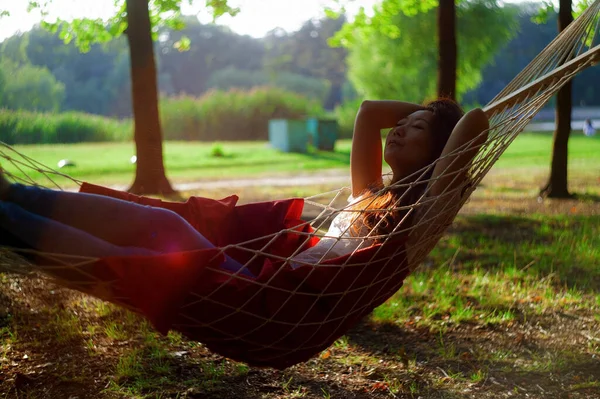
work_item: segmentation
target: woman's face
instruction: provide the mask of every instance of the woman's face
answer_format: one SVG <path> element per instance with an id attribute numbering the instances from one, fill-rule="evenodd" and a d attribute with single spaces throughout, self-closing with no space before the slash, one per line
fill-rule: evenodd
<path id="1" fill-rule="evenodd" d="M 432 160 L 432 155 L 434 147 L 434 140 L 432 132 L 432 128 L 434 116 L 432 112 L 428 110 L 421 110 L 411 114 L 406 118 L 399 121 L 395 127 L 391 129 L 387 136 L 384 151 L 384 161 L 389 164 L 393 172 L 393 181 L 396 181 L 428 165 Z"/>

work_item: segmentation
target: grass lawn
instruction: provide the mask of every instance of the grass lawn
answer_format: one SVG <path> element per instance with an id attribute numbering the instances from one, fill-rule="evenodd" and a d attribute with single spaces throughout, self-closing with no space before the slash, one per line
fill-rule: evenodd
<path id="1" fill-rule="evenodd" d="M 98 300 L 55 286 L 46 281 L 0 273 L 0 398 L 262 398 L 266 399 L 293 398 L 600 398 L 600 209 L 598 181 L 600 174 L 600 140 L 574 136 L 571 141 L 570 188 L 583 195 L 578 200 L 537 202 L 536 194 L 547 173 L 551 137 L 527 133 L 515 142 L 486 178 L 435 249 L 394 296 L 317 358 L 283 371 L 253 368 L 221 357 L 173 332 L 163 338 L 135 315 Z M 237 190 L 242 198 L 257 200 L 289 195 L 306 196 L 336 188 L 328 185 L 297 187 L 250 187 Z M 221 188 L 183 194 L 217 196 L 228 194 L 232 189 Z M 309 159 L 320 163 L 317 157 L 279 153 L 284 168 L 284 159 Z M 331 161 L 330 168 L 347 167 L 347 159 Z M 348 154 L 344 148 L 342 143 L 336 154 Z"/>
<path id="2" fill-rule="evenodd" d="M 270 148 L 267 142 L 247 142 L 241 143 L 231 142 L 216 144 L 189 142 L 165 142 L 165 162 L 168 175 L 174 182 L 185 182 L 250 177 L 308 173 L 318 173 L 324 169 L 343 169 L 346 174 L 349 166 L 351 141 L 343 140 L 337 143 L 335 152 L 313 151 L 307 154 L 283 153 Z M 23 146 L 14 147 L 20 152 L 46 166 L 56 168 L 59 161 L 65 159 L 73 161 L 77 166 L 64 168 L 60 171 L 78 179 L 100 184 L 125 185 L 133 180 L 134 166 L 129 162 L 134 151 L 132 143 Z M 551 133 L 524 133 L 517 138 L 497 163 L 497 167 L 503 169 L 548 170 L 552 141 Z M 600 136 L 590 138 L 575 133 L 570 140 L 570 167 L 582 170 L 592 170 L 597 166 L 600 152 Z M 7 169 L 20 174 L 5 161 L 1 161 Z M 222 152 L 225 156 L 214 156 L 213 153 Z"/>

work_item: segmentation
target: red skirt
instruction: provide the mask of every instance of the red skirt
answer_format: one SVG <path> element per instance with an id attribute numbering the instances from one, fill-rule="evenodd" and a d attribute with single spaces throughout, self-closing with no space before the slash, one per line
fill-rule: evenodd
<path id="1" fill-rule="evenodd" d="M 135 308 L 149 320 L 159 332 L 165 333 L 170 329 L 177 330 L 190 339 L 200 341 L 216 353 L 255 366 L 265 366 L 282 369 L 307 360 L 328 347 L 360 320 L 396 292 L 408 274 L 403 239 L 395 240 L 392 245 L 375 245 L 355 253 L 318 264 L 293 268 L 277 257 L 286 258 L 315 244 L 316 238 L 306 239 L 311 227 L 300 220 L 303 204 L 302 198 L 237 205 L 237 195 L 220 200 L 192 196 L 185 204 L 143 197 L 84 183 L 81 192 L 98 194 L 172 210 L 180 215 L 217 247 L 236 245 L 225 252 L 241 263 L 246 264 L 256 277 L 252 278 L 236 276 L 219 268 L 224 258 L 219 249 L 207 249 L 148 257 L 113 257 L 100 259 L 85 272 L 93 274 L 100 283 L 82 291 Z M 276 234 L 285 228 L 289 232 Z"/>

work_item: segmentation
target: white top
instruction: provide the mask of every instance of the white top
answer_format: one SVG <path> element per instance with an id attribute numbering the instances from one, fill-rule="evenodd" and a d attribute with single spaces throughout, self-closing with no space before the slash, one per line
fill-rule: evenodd
<path id="1" fill-rule="evenodd" d="M 328 231 L 316 245 L 292 257 L 290 264 L 293 269 L 306 264 L 313 265 L 331 259 L 349 254 L 360 249 L 367 248 L 375 243 L 374 239 L 364 238 L 370 233 L 364 225 L 355 236 L 350 228 L 352 222 L 356 223 L 355 218 L 361 213 L 354 211 L 349 207 L 341 211 L 333 220 Z M 425 248 L 419 244 L 423 234 L 433 235 L 446 229 L 452 222 L 459 209 L 460 198 L 463 190 L 459 187 L 451 192 L 445 194 L 434 200 L 433 204 L 423 200 L 422 205 L 413 210 L 413 219 L 420 222 L 414 228 L 405 245 L 406 256 L 412 269 L 414 261 L 414 257 Z M 351 206 L 361 198 L 354 200 L 351 196 L 349 201 Z"/>
<path id="2" fill-rule="evenodd" d="M 294 268 L 298 267 L 306 263 L 310 264 L 314 264 L 352 253 L 357 250 L 368 247 L 374 244 L 374 240 L 360 238 L 353 236 L 350 227 L 354 218 L 360 214 L 349 210 L 347 211 L 341 211 L 333 220 L 327 232 L 316 245 L 298 254 L 291 259 L 290 265 Z M 368 232 L 361 231 L 360 235 L 364 237 Z"/>

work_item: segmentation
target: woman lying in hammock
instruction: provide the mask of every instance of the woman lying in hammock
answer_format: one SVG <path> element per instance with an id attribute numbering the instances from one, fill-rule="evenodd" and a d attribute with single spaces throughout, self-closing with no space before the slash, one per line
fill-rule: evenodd
<path id="1" fill-rule="evenodd" d="M 464 116 L 458 105 L 449 100 L 437 100 L 424 106 L 396 101 L 367 101 L 362 104 L 356 117 L 351 154 L 352 195 L 357 199 L 352 208 L 370 210 L 392 208 L 401 196 L 400 206 L 412 205 L 427 189 L 427 195 L 435 196 L 466 182 L 464 168 L 471 160 L 487 137 L 479 134 L 488 128 L 488 120 L 482 110 L 475 109 Z M 57 191 L 11 183 L 0 173 L 0 227 L 38 251 L 92 257 L 146 256 L 211 248 L 215 245 L 183 218 L 168 209 L 140 204 L 100 195 Z M 344 211 L 333 221 L 326 237 L 317 244 L 292 258 L 292 267 L 298 267 L 305 263 L 313 264 L 347 254 L 378 241 L 374 240 L 350 239 L 371 232 L 371 236 L 382 237 L 393 231 L 406 212 L 381 212 L 349 213 Z M 410 190 L 394 188 L 393 183 L 400 181 L 434 162 L 442 155 L 450 153 L 468 142 L 467 149 L 458 155 L 438 161 L 433 169 L 414 180 Z M 371 195 L 382 189 L 382 157 L 392 169 L 391 188 L 373 199 Z M 223 269 L 249 276 L 254 275 L 232 257 L 226 256 Z M 390 128 L 383 152 L 381 147 L 380 130 Z"/>
<path id="2" fill-rule="evenodd" d="M 300 220 L 303 200 L 291 199 L 235 206 L 235 195 L 219 201 L 194 196 L 185 203 L 165 202 L 83 183 L 79 193 L 60 192 L 10 183 L 0 175 L 0 245 L 25 246 L 53 254 L 81 255 L 89 259 L 49 256 L 32 262 L 64 285 L 129 308 L 143 315 L 161 334 L 173 329 L 226 357 L 253 365 L 282 369 L 307 360 L 321 352 L 397 291 L 416 262 L 435 236 L 428 228 L 444 226 L 454 214 L 446 214 L 446 206 L 426 206 L 436 195 L 455 212 L 468 179 L 464 171 L 486 138 L 487 118 L 481 110 L 474 110 L 465 115 L 455 103 L 442 99 L 423 106 L 393 101 L 364 102 L 357 114 L 351 158 L 353 203 L 334 218 L 327 236 L 320 240 L 310 236 L 310 227 Z M 392 185 L 382 187 L 382 157 L 392 168 Z M 391 128 L 382 152 L 380 129 Z M 415 173 L 436 161 L 429 173 Z M 399 223 L 402 231 L 386 237 Z M 398 205 L 413 212 L 395 210 Z"/>

